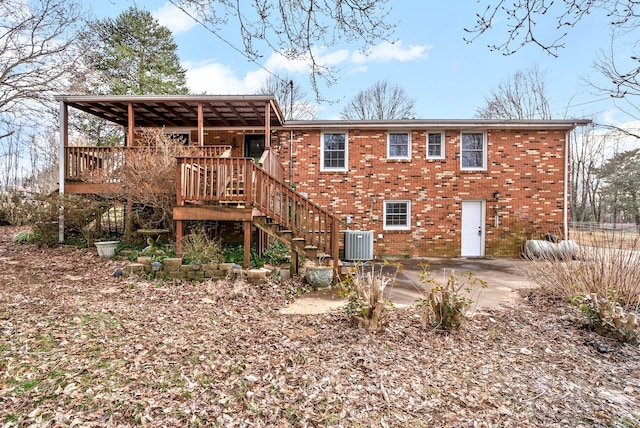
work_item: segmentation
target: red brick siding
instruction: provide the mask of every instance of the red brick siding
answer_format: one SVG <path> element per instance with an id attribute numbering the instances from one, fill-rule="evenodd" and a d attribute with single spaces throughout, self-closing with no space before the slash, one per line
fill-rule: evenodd
<path id="1" fill-rule="evenodd" d="M 411 131 L 411 161 L 387 160 L 387 130 L 348 130 L 348 172 L 320 172 L 320 130 L 293 131 L 293 181 L 299 191 L 306 192 L 311 200 L 324 206 L 344 220 L 349 215 L 353 220 L 351 227 L 374 231 L 376 239 L 374 251 L 377 256 L 394 255 L 417 256 L 460 256 L 461 236 L 461 204 L 463 200 L 486 200 L 486 255 L 517 255 L 525 239 L 550 232 L 560 233 L 563 223 L 564 151 L 565 131 L 533 131 L 487 130 L 487 171 L 460 171 L 460 130 L 452 129 L 445 132 L 445 160 L 426 159 L 426 130 Z M 411 231 L 383 231 L 383 201 L 392 199 L 411 200 Z M 277 149 L 287 171 L 289 160 L 289 131 L 281 132 Z M 495 202 L 492 197 L 496 190 L 502 194 L 498 203 L 499 227 L 494 226 Z"/>

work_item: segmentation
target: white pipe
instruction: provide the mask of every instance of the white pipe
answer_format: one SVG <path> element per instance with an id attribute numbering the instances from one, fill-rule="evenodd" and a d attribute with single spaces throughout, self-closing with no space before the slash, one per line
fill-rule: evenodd
<path id="1" fill-rule="evenodd" d="M 570 136 L 571 130 L 565 132 L 565 148 L 564 152 L 565 156 L 564 161 L 564 180 L 563 203 L 563 233 L 564 239 L 569 239 L 568 210 L 569 175 L 570 149 Z"/>
<path id="2" fill-rule="evenodd" d="M 59 242 L 63 243 L 65 238 L 64 235 L 64 206 L 62 203 L 64 196 L 65 163 L 66 161 L 64 152 L 67 132 L 67 114 L 65 102 L 61 101 L 59 105 L 59 203 Z"/>
<path id="3" fill-rule="evenodd" d="M 293 147 L 293 130 L 290 130 L 290 140 L 289 151 L 290 155 L 289 162 L 289 186 L 293 188 L 293 164 L 292 166 L 293 157 L 292 153 Z"/>

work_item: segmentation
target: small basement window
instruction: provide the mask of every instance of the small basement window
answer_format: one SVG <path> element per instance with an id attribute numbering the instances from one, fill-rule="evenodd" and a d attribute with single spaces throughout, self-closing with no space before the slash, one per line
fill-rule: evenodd
<path id="1" fill-rule="evenodd" d="M 384 230 L 410 230 L 411 206 L 410 201 L 406 200 L 390 200 L 384 202 Z"/>

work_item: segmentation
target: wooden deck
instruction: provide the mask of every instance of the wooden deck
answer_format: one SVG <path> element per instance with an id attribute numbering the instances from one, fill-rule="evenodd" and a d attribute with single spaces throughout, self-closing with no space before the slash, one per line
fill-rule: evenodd
<path id="1" fill-rule="evenodd" d="M 284 169 L 272 150 L 266 149 L 258 165 L 250 158 L 231 158 L 229 146 L 195 146 L 188 149 L 186 156 L 177 157 L 176 178 L 176 205 L 173 212 L 173 218 L 176 223 L 176 241 L 180 249 L 183 231 L 183 222 L 192 220 L 237 221 L 244 224 L 245 266 L 249 264 L 250 234 L 252 224 L 268 234 L 291 245 L 293 252 L 303 252 L 310 258 L 325 257 L 332 260 L 337 269 L 338 263 L 340 221 L 330 213 L 293 189 L 284 182 Z M 86 177 L 98 170 L 113 177 L 119 177 L 118 171 L 127 162 L 128 154 L 138 148 L 112 147 L 65 147 L 65 193 L 99 194 L 108 183 L 94 184 L 86 181 Z"/>

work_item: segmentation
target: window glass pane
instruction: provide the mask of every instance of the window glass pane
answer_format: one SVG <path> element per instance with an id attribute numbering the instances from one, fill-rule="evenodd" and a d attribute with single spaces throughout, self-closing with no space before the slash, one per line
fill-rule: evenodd
<path id="1" fill-rule="evenodd" d="M 391 203 L 391 202 L 386 204 L 386 226 L 407 226 L 408 222 L 407 221 L 407 202 Z"/>
<path id="2" fill-rule="evenodd" d="M 437 133 L 429 133 L 428 136 L 428 156 L 433 157 L 442 157 L 442 149 L 441 134 Z"/>
<path id="3" fill-rule="evenodd" d="M 323 134 L 323 156 L 324 154 L 323 165 L 324 168 L 345 168 L 345 162 L 346 140 L 346 134 Z"/>
<path id="4" fill-rule="evenodd" d="M 462 134 L 461 139 L 461 166 L 464 168 L 482 168 L 484 165 L 484 134 L 480 133 L 469 133 L 467 134 Z"/>
<path id="5" fill-rule="evenodd" d="M 462 152 L 462 168 L 481 168 L 483 165 L 483 157 L 482 152 Z"/>
<path id="6" fill-rule="evenodd" d="M 408 157 L 408 134 L 403 133 L 401 134 L 389 134 L 389 157 Z"/>
<path id="7" fill-rule="evenodd" d="M 482 150 L 483 146 L 483 133 L 475 133 L 473 134 L 462 134 L 462 149 L 475 150 Z"/>

